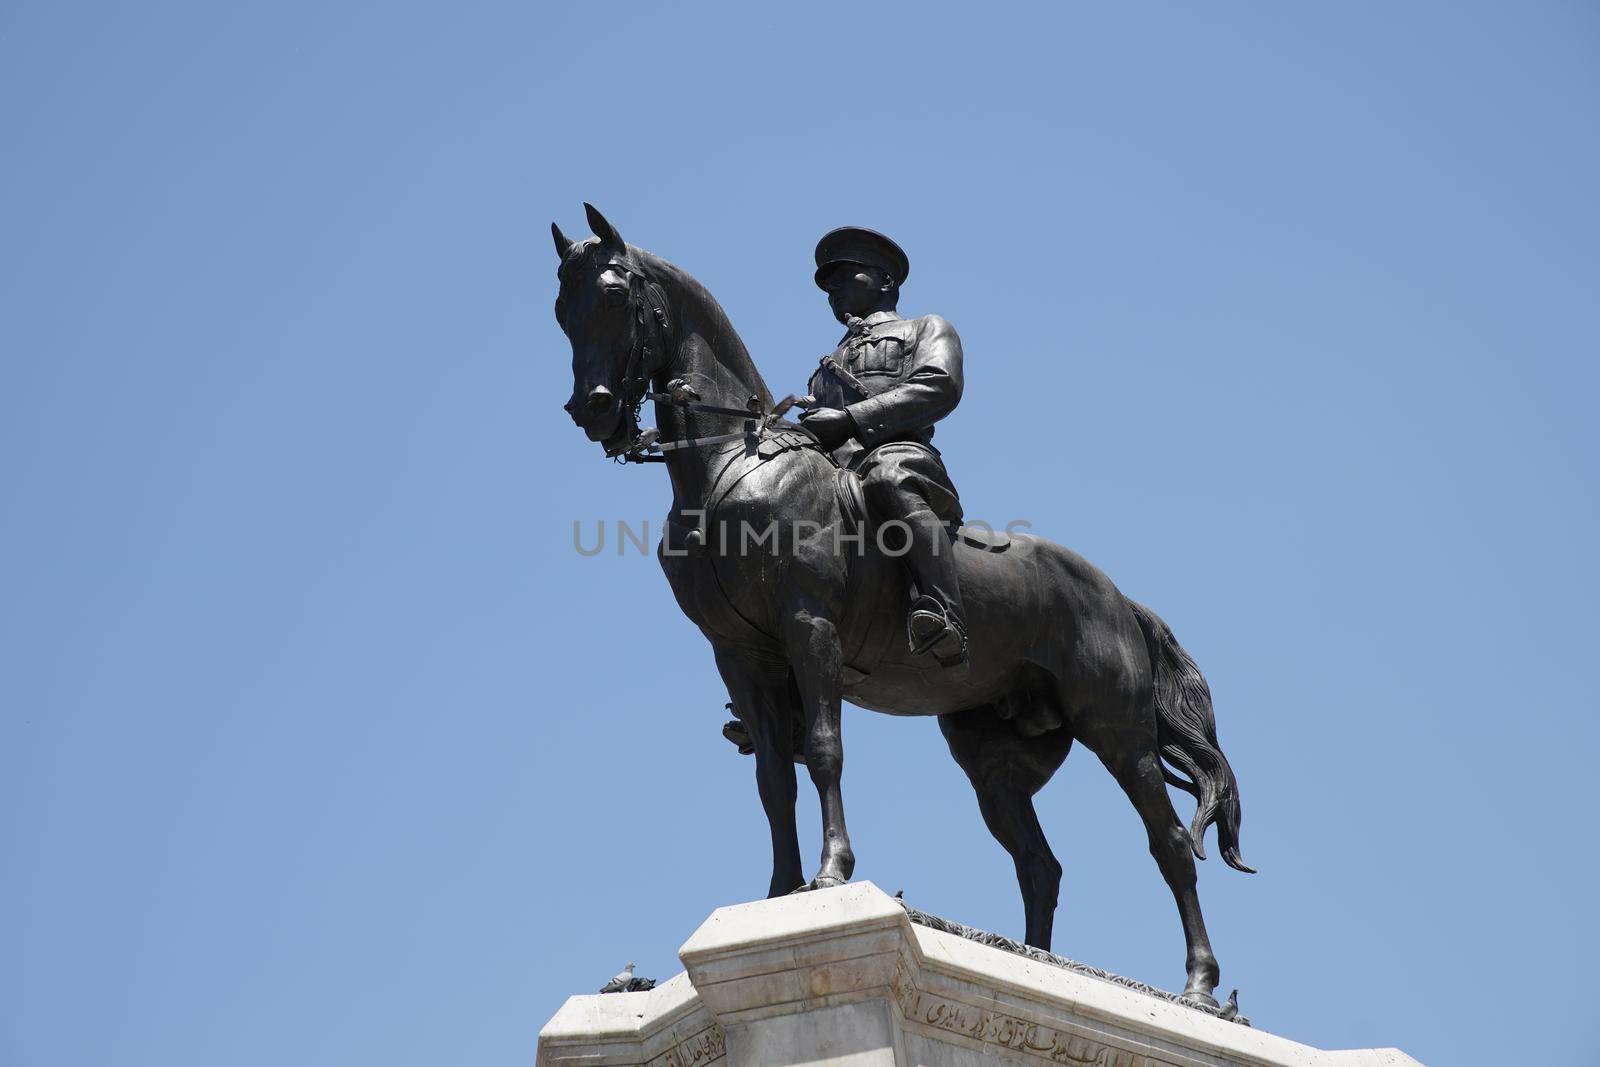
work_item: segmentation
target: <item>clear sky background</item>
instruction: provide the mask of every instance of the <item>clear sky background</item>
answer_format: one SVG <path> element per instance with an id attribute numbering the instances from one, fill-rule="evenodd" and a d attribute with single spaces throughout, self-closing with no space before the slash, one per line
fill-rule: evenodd
<path id="1" fill-rule="evenodd" d="M 575 553 L 572 522 L 660 519 L 670 498 L 660 470 L 613 467 L 566 419 L 570 353 L 553 320 L 552 218 L 577 236 L 590 199 L 632 240 L 686 267 L 719 296 L 777 392 L 795 391 L 840 332 L 810 280 L 813 241 L 835 224 L 867 224 L 898 237 L 914 263 L 902 310 L 945 314 L 965 338 L 969 387 L 939 438 L 971 515 L 1018 518 L 1077 549 L 1168 620 L 1211 680 L 1223 744 L 1242 780 L 1244 853 L 1257 877 L 1203 863 L 1200 888 L 1228 989 L 1264 1029 L 1326 1047 L 1398 1045 L 1430 1064 L 1584 1063 L 1600 1041 L 1594 997 L 1597 516 L 1596 359 L 1600 354 L 1600 9 L 1586 3 L 701 5 L 39 3 L 0 4 L 0 844 L 0 1060 L 6 1067 L 531 1064 L 536 1032 L 568 994 L 593 991 L 630 958 L 657 979 L 677 972 L 676 948 L 714 907 L 765 892 L 769 850 L 750 765 L 720 737 L 724 699 L 704 639 L 676 610 L 653 558 Z M 933 722 L 847 710 L 845 793 L 862 876 L 932 912 L 1014 935 L 1023 925 L 1013 876 Z M 1183 983 L 1182 933 L 1133 811 L 1093 756 L 1077 750 L 1038 803 L 1065 872 L 1057 950 L 1171 989 Z M 804 854 L 819 849 L 814 791 L 801 779 Z"/>

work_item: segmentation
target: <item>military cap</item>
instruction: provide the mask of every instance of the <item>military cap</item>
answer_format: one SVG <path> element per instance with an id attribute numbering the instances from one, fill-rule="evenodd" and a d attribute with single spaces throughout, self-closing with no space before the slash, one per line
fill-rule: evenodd
<path id="1" fill-rule="evenodd" d="M 818 287 L 824 287 L 826 275 L 836 263 L 852 263 L 880 269 L 892 277 L 897 286 L 903 284 L 909 273 L 909 258 L 898 244 L 886 236 L 873 230 L 859 227 L 840 227 L 824 235 L 816 246 L 815 259 L 817 266 L 814 279 Z"/>

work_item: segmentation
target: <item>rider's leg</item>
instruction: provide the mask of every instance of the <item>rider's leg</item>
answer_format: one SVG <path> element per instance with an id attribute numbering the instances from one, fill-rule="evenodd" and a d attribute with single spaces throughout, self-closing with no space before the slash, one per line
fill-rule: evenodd
<path id="1" fill-rule="evenodd" d="M 913 606 L 910 628 L 913 645 L 931 644 L 931 651 L 942 658 L 965 655 L 965 624 L 951 541 L 944 524 L 932 511 L 925 508 L 909 508 L 900 516 L 914 532 L 904 559 L 911 572 L 919 602 Z M 931 611 L 920 598 L 930 598 L 937 609 Z"/>
<path id="2" fill-rule="evenodd" d="M 896 519 L 907 527 L 896 535 L 883 528 L 881 541 L 892 552 L 902 552 L 917 595 L 907 622 L 911 643 L 915 651 L 930 650 L 942 660 L 957 662 L 965 658 L 965 623 L 949 527 L 961 519 L 960 503 L 939 458 L 930 450 L 913 444 L 889 444 L 874 451 L 863 471 L 863 489 L 869 512 L 880 527 Z"/>

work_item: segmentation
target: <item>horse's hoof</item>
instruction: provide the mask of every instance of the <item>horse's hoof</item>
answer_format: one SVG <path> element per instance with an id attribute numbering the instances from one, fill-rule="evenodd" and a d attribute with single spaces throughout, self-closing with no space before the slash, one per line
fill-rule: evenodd
<path id="1" fill-rule="evenodd" d="M 1212 1009 L 1220 1009 L 1219 1003 L 1212 995 L 1196 991 L 1184 992 L 1181 998 L 1184 1002 L 1195 1006 Z"/>
<path id="2" fill-rule="evenodd" d="M 722 728 L 722 734 L 727 740 L 735 745 L 740 755 L 752 755 L 755 750 L 748 728 L 742 720 L 734 719 L 725 723 Z"/>
<path id="3" fill-rule="evenodd" d="M 845 880 L 819 874 L 816 878 L 792 891 L 791 895 L 821 889 L 835 888 L 846 884 Z"/>

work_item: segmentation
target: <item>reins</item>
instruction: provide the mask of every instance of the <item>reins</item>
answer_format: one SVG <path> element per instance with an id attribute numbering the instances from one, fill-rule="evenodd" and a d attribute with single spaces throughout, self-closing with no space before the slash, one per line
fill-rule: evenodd
<path id="1" fill-rule="evenodd" d="M 751 395 L 743 409 L 702 402 L 698 393 L 682 378 L 668 383 L 666 392 L 651 391 L 650 384 L 663 365 L 666 350 L 664 341 L 672 322 L 664 292 L 637 270 L 622 263 L 615 264 L 629 273 L 629 287 L 636 327 L 622 382 L 625 410 L 631 426 L 638 427 L 640 409 L 646 398 L 685 412 L 746 419 L 741 431 L 709 436 L 690 436 L 674 441 L 659 441 L 659 430 L 651 426 L 638 431 L 630 443 L 607 453 L 620 463 L 664 462 L 668 452 L 745 440 L 754 443 L 794 407 L 805 407 L 815 402 L 813 397 L 788 395 L 769 411 L 764 411 L 759 396 Z"/>

